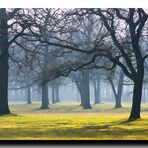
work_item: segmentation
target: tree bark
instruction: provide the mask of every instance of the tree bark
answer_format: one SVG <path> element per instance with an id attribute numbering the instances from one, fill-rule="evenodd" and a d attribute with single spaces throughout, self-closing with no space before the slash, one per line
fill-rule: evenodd
<path id="1" fill-rule="evenodd" d="M 48 84 L 44 84 L 43 86 L 42 84 L 42 104 L 40 108 L 43 109 L 49 109 L 48 104 L 49 104 L 48 95 Z"/>
<path id="2" fill-rule="evenodd" d="M 2 115 L 6 114 L 10 114 L 10 112 L 8 104 L 8 71 L 9 67 L 8 62 L 9 57 L 8 52 L 8 31 L 7 22 L 6 13 L 6 9 L 1 9 L 0 12 L 0 114 Z"/>
<path id="3" fill-rule="evenodd" d="M 32 104 L 31 99 L 31 90 L 29 85 L 27 88 L 27 104 Z"/>
<path id="4" fill-rule="evenodd" d="M 87 71 L 83 71 L 82 74 L 82 76 L 80 80 L 79 79 L 79 83 L 76 83 L 79 91 L 80 93 L 81 103 L 81 107 L 82 105 L 83 109 L 91 109 L 90 100 L 90 90 L 89 85 L 90 81 L 89 76 L 89 72 Z"/>
<path id="5" fill-rule="evenodd" d="M 8 59 L 7 55 L 2 54 L 4 55 L 3 56 L 0 60 L 0 114 L 2 115 L 6 114 L 10 114 L 10 111 L 8 105 Z"/>
<path id="6" fill-rule="evenodd" d="M 98 79 L 93 81 L 94 85 L 94 94 L 95 100 L 94 104 L 97 104 L 101 102 L 100 99 L 100 79 L 98 77 Z"/>
<path id="7" fill-rule="evenodd" d="M 88 90 L 88 88 L 86 85 L 81 92 L 81 97 L 83 109 L 91 109 L 90 100 L 90 94 Z"/>
<path id="8" fill-rule="evenodd" d="M 144 74 L 144 70 L 140 70 L 142 71 L 139 73 L 137 73 L 137 75 L 136 79 L 134 83 L 133 97 L 132 108 L 131 113 L 129 119 L 129 121 L 133 121 L 140 118 L 141 101 L 142 93 L 142 87 Z"/>

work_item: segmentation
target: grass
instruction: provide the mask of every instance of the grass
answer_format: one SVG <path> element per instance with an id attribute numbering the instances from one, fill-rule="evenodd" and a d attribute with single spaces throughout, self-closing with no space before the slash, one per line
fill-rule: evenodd
<path id="1" fill-rule="evenodd" d="M 10 105 L 10 108 L 14 115 L 0 116 L 0 139 L 5 140 L 48 140 L 108 140 L 148 140 L 148 109 L 147 104 L 143 104 L 142 109 L 142 119 L 129 123 L 122 123 L 128 118 L 130 109 L 130 105 L 126 104 L 127 103 L 123 104 L 124 108 L 120 109 L 114 109 L 112 104 L 105 104 L 93 105 L 93 110 L 83 110 L 78 104 L 74 103 L 59 103 L 52 105 L 50 105 L 50 109 L 46 110 L 39 110 L 40 104 L 36 103 L 31 105 L 24 104 Z"/>

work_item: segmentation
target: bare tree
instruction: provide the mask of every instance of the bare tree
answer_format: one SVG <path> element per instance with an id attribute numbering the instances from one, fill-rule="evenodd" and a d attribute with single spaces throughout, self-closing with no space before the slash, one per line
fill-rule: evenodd
<path id="1" fill-rule="evenodd" d="M 139 118 L 140 118 L 140 106 L 141 102 L 142 88 L 144 72 L 144 61 L 147 56 L 147 55 L 143 56 L 142 54 L 142 50 L 140 45 L 142 33 L 143 33 L 143 29 L 147 21 L 148 16 L 147 16 L 146 12 L 142 9 L 93 9 L 89 10 L 89 12 L 94 14 L 100 17 L 100 18 L 104 24 L 104 25 L 110 34 L 112 40 L 118 52 L 118 57 L 117 55 L 115 56 L 109 51 L 106 52 L 106 57 L 108 57 L 112 62 L 121 67 L 125 75 L 129 78 L 134 82 L 133 99 L 132 109 L 130 114 L 129 121 L 131 120 L 135 120 Z M 129 37 L 129 40 L 124 40 L 124 34 Z M 129 31 L 129 34 L 125 31 L 128 27 Z M 120 61 L 121 57 L 123 60 L 124 64 Z"/>

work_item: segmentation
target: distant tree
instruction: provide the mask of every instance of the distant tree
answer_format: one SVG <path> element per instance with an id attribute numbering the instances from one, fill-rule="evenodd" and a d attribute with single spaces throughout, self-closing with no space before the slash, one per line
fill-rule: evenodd
<path id="1" fill-rule="evenodd" d="M 114 81 L 114 77 L 117 77 L 115 74 L 114 75 L 110 74 L 112 73 L 110 71 L 107 75 L 107 79 L 109 80 L 111 87 L 112 88 L 115 99 L 115 108 L 121 108 L 122 107 L 121 103 L 121 99 L 123 90 L 124 80 L 124 74 L 122 70 L 121 69 L 119 73 L 120 74 L 116 74 L 119 77 L 117 78 L 115 78 L 117 82 L 116 81 L 117 85 L 117 89 L 116 86 L 116 85 Z"/>
<path id="2" fill-rule="evenodd" d="M 60 79 L 54 79 L 56 80 L 52 80 L 50 84 L 52 91 L 52 103 L 55 103 L 60 102 L 59 91 L 60 84 L 58 83 L 60 83 Z"/>
<path id="3" fill-rule="evenodd" d="M 31 89 L 29 85 L 26 89 L 27 102 L 27 104 L 32 104 L 31 99 Z"/>
<path id="4" fill-rule="evenodd" d="M 94 104 L 96 104 L 101 103 L 100 96 L 100 77 L 98 76 L 97 78 L 93 79 L 94 93 L 95 100 Z"/>

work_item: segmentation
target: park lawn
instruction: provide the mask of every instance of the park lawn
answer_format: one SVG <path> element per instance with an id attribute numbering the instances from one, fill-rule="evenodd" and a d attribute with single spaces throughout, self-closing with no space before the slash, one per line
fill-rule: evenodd
<path id="1" fill-rule="evenodd" d="M 42 110 L 38 109 L 40 105 L 38 104 L 28 105 L 24 104 L 10 105 L 10 108 L 14 114 L 4 116 L 0 116 L 0 139 L 3 140 L 46 140 L 121 140 L 119 139 L 126 140 L 148 140 L 148 108 L 144 104 L 142 111 L 142 119 L 129 123 L 124 123 L 127 119 L 129 115 L 129 111 L 130 109 L 128 105 L 122 109 L 113 109 L 113 104 L 107 104 L 93 105 L 93 110 L 82 110 L 82 108 L 76 104 L 66 104 L 58 103 L 60 104 L 50 105 L 50 109 L 46 110 Z"/>

